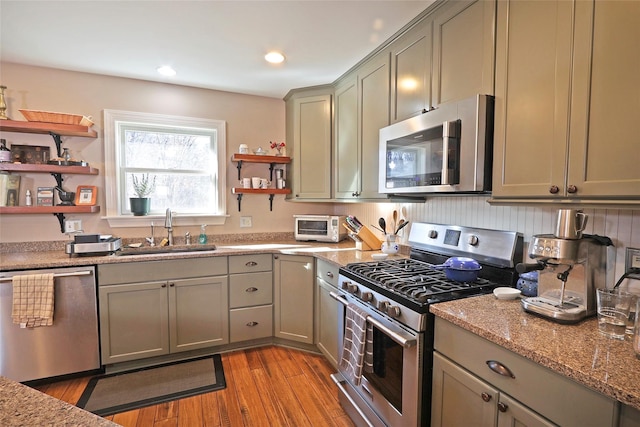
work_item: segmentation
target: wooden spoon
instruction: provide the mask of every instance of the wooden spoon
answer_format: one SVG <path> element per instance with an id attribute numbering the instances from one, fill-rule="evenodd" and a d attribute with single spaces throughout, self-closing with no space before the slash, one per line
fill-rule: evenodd
<path id="1" fill-rule="evenodd" d="M 397 210 L 394 210 L 392 215 L 393 221 L 393 230 L 395 231 L 397 226 L 398 214 Z"/>
<path id="2" fill-rule="evenodd" d="M 386 223 L 385 219 L 381 217 L 378 222 L 379 225 L 383 232 L 384 233 L 386 234 Z"/>

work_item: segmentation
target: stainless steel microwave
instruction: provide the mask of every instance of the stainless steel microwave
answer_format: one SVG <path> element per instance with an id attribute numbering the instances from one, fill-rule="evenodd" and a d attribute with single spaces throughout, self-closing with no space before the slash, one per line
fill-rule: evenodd
<path id="1" fill-rule="evenodd" d="M 381 129 L 379 133 L 380 138 L 379 163 L 379 192 L 388 194 L 427 193 L 478 193 L 491 191 L 494 105 L 492 96 L 478 95 L 464 100 L 443 104 L 436 109 Z"/>
<path id="2" fill-rule="evenodd" d="M 347 237 L 347 231 L 342 225 L 346 220 L 346 216 L 316 215 L 294 215 L 295 223 L 295 239 L 301 241 L 339 242 Z"/>

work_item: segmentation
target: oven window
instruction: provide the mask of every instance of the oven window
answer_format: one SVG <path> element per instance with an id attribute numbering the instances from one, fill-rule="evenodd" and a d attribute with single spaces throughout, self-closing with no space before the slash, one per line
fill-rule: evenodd
<path id="1" fill-rule="evenodd" d="M 310 220 L 298 220 L 298 234 L 304 235 L 323 236 L 327 235 L 328 220 L 316 220 L 318 221 Z"/>
<path id="2" fill-rule="evenodd" d="M 394 341 L 373 325 L 373 372 L 363 372 L 363 376 L 385 397 L 387 401 L 393 405 L 396 410 L 402 413 L 402 384 L 403 362 L 403 347 Z"/>

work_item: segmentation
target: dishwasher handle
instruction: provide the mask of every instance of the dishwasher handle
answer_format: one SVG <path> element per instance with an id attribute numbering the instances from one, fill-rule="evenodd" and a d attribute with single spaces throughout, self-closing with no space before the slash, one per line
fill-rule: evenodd
<path id="1" fill-rule="evenodd" d="M 79 276 L 91 275 L 94 272 L 91 270 L 82 270 L 84 271 L 79 271 L 64 273 L 56 273 L 54 274 L 54 278 L 62 277 Z M 13 276 L 8 276 L 10 277 L 2 277 L 0 278 L 0 282 L 9 281 L 13 280 Z M 18 275 L 20 274 L 16 274 L 16 276 Z"/>

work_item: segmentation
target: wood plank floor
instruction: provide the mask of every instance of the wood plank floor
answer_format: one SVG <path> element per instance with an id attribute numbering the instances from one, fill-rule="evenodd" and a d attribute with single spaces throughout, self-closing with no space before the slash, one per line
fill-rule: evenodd
<path id="1" fill-rule="evenodd" d="M 260 348 L 223 353 L 222 358 L 227 386 L 224 390 L 217 391 L 104 417 L 126 427 L 149 427 L 186 426 L 191 427 L 242 426 L 354 426 L 339 404 L 337 398 L 337 388 L 329 376 L 335 371 L 323 356 L 276 346 L 269 346 Z M 64 401 L 76 405 L 90 377 L 84 377 L 38 386 L 38 390 Z"/>

